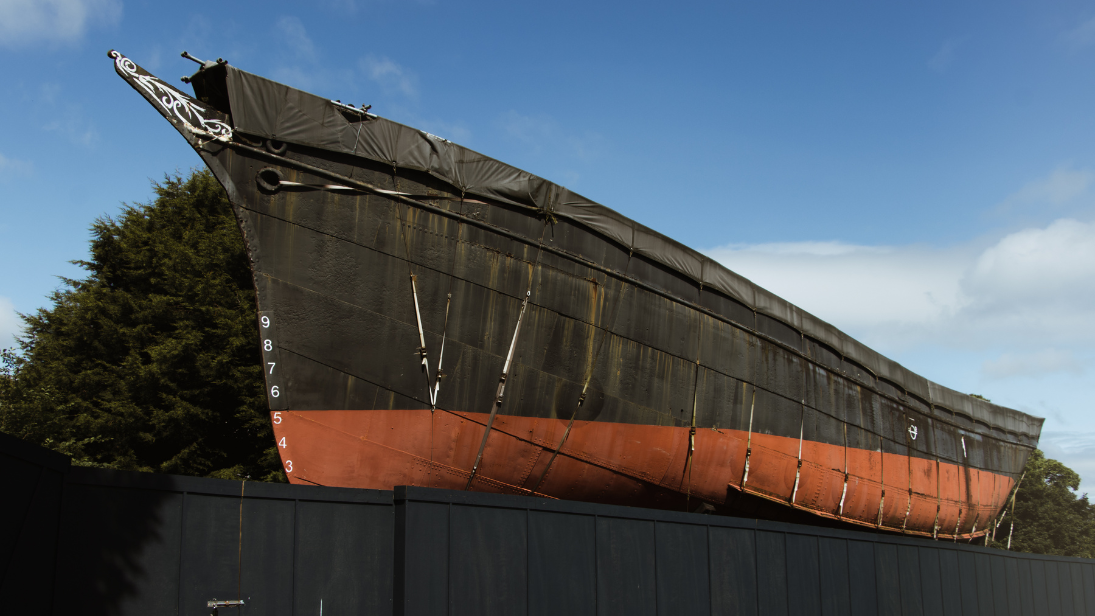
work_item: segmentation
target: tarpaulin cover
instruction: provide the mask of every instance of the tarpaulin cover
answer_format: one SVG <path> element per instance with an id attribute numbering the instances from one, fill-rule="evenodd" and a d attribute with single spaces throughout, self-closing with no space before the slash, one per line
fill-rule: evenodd
<path id="1" fill-rule="evenodd" d="M 463 193 L 523 207 L 534 208 L 578 222 L 601 235 L 708 288 L 714 288 L 761 314 L 785 323 L 806 336 L 826 344 L 875 375 L 902 386 L 907 392 L 996 428 L 1038 436 L 1043 420 L 932 384 L 881 355 L 827 323 L 736 274 L 711 259 L 612 210 L 546 180 L 433 135 L 337 103 L 228 66 L 227 81 L 234 130 L 278 141 L 289 142 L 357 156 L 398 167 L 426 172 L 450 184 Z"/>

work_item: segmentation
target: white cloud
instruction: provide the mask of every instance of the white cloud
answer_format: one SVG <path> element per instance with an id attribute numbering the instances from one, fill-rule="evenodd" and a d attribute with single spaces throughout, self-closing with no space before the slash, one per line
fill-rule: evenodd
<path id="1" fill-rule="evenodd" d="M 953 39 L 949 39 L 942 43 L 937 51 L 928 61 L 928 66 L 934 70 L 939 71 L 943 71 L 952 63 L 955 53 L 955 51 L 960 41 Z"/>
<path id="2" fill-rule="evenodd" d="M 0 46 L 15 47 L 40 42 L 55 44 L 71 44 L 80 40 L 88 27 L 95 25 L 112 25 L 118 22 L 122 15 L 122 4 L 120 0 L 0 0 Z"/>
<path id="3" fill-rule="evenodd" d="M 54 119 L 42 127 L 44 130 L 61 134 L 74 144 L 85 146 L 90 146 L 98 140 L 98 133 L 96 127 L 84 117 L 81 106 L 72 104 L 54 113 Z"/>
<path id="4" fill-rule="evenodd" d="M 360 61 L 360 67 L 369 79 L 377 83 L 386 94 L 397 93 L 412 99 L 416 98 L 418 94 L 417 76 L 404 68 L 387 57 L 370 54 Z"/>
<path id="5" fill-rule="evenodd" d="M 1046 177 L 1030 182 L 1008 197 L 996 209 L 1006 211 L 1024 207 L 1060 206 L 1075 202 L 1078 198 L 1086 196 L 1095 178 L 1095 174 L 1088 170 L 1078 170 L 1060 166 Z"/>
<path id="6" fill-rule="evenodd" d="M 9 158 L 0 153 L 0 183 L 12 178 L 30 176 L 33 172 L 33 166 L 30 162 Z"/>
<path id="7" fill-rule="evenodd" d="M 1095 17 L 1086 21 L 1074 28 L 1066 32 L 1062 36 L 1062 40 L 1070 47 L 1074 49 L 1085 47 L 1095 42 Z"/>
<path id="8" fill-rule="evenodd" d="M 544 147 L 564 152 L 566 156 L 571 156 L 583 160 L 588 160 L 597 156 L 603 145 L 603 138 L 596 134 L 576 135 L 565 131 L 555 119 L 545 115 L 527 116 L 511 110 L 500 116 L 499 125 L 507 136 L 523 143 L 537 153 Z"/>
<path id="9" fill-rule="evenodd" d="M 964 301 L 961 289 L 963 265 L 971 261 L 967 251 L 934 249 L 927 247 L 887 247 L 854 245 L 837 242 L 804 242 L 749 245 L 730 245 L 707 251 L 709 255 L 734 271 L 806 310 L 844 329 L 853 335 L 873 338 L 886 331 L 892 344 L 895 336 L 916 339 L 922 330 L 934 327 L 960 309 Z"/>
<path id="10" fill-rule="evenodd" d="M 12 348 L 16 346 L 14 336 L 23 333 L 23 323 L 16 312 L 13 304 L 10 299 L 0 296 L 0 348 Z"/>
<path id="11" fill-rule="evenodd" d="M 1005 236 L 986 248 L 972 246 L 941 248 L 918 246 L 867 247 L 833 242 L 815 242 L 726 246 L 707 251 L 709 255 L 735 271 L 885 353 L 931 346 L 996 353 L 981 369 L 987 379 L 1060 373 L 1080 374 L 1088 362 L 1087 351 L 1095 341 L 1095 224 L 1062 218 L 1046 226 L 1025 229 Z"/>
<path id="12" fill-rule="evenodd" d="M 1039 443 L 1039 448 L 1043 451 L 1047 458 L 1058 460 L 1076 472 L 1081 476 L 1080 494 L 1086 493 L 1094 497 L 1095 479 L 1095 433 L 1087 432 L 1058 432 L 1050 431 L 1042 433 Z"/>
<path id="13" fill-rule="evenodd" d="M 982 374 L 991 379 L 1006 379 L 1020 376 L 1037 377 L 1048 374 L 1067 373 L 1078 375 L 1084 372 L 1084 362 L 1078 358 L 1071 350 L 1055 349 L 1046 349 L 1029 353 L 1004 353 L 994 360 L 986 361 L 982 367 Z"/>
<path id="14" fill-rule="evenodd" d="M 313 60 L 316 58 L 316 49 L 303 24 L 299 18 L 291 16 L 284 16 L 277 21 L 276 28 L 283 38 L 283 44 L 293 51 L 299 59 Z"/>

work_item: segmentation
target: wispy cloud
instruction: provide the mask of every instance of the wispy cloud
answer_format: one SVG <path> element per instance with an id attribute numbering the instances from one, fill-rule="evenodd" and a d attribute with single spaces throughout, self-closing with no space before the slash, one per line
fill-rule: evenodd
<path id="1" fill-rule="evenodd" d="M 300 59 L 312 61 L 316 60 L 316 51 L 314 43 L 308 35 L 304 25 L 299 18 L 292 16 L 285 16 L 280 18 L 276 24 L 276 29 L 281 36 L 284 46 L 290 50 Z"/>
<path id="2" fill-rule="evenodd" d="M 378 56 L 371 54 L 364 57 L 359 64 L 361 69 L 369 79 L 377 83 L 386 94 L 400 94 L 413 100 L 418 97 L 418 80 L 415 74 L 385 56 Z"/>
<path id="3" fill-rule="evenodd" d="M 1067 205 L 1087 196 L 1095 178 L 1095 173 L 1085 169 L 1075 169 L 1070 166 L 1062 166 L 1052 171 L 1049 175 L 1029 182 L 998 205 L 996 211 L 1003 213 L 1012 212 L 1022 209 Z"/>
<path id="4" fill-rule="evenodd" d="M 538 152 L 545 148 L 560 151 L 566 155 L 584 160 L 588 160 L 597 156 L 603 148 L 603 138 L 597 134 L 578 135 L 565 130 L 556 119 L 545 115 L 526 115 L 510 110 L 501 116 L 498 123 L 505 134 L 510 138 L 521 142 L 533 151 Z"/>
<path id="5" fill-rule="evenodd" d="M 1043 432 L 1040 439 L 1039 446 L 1048 458 L 1056 459 L 1081 475 L 1082 481 L 1078 492 L 1091 494 L 1091 490 L 1095 485 L 1095 433 L 1070 431 L 1062 432 L 1049 431 Z M 1087 477 L 1087 481 L 1082 480 Z"/>
<path id="6" fill-rule="evenodd" d="M 98 132 L 94 124 L 85 118 L 81 106 L 77 104 L 68 104 L 64 108 L 55 110 L 52 120 L 43 126 L 44 130 L 62 135 L 72 143 L 86 147 L 93 145 L 98 139 Z"/>
<path id="7" fill-rule="evenodd" d="M 29 176 L 33 173 L 33 164 L 27 161 L 9 158 L 0 153 L 0 183 L 11 179 Z"/>
<path id="8" fill-rule="evenodd" d="M 16 312 L 12 301 L 6 297 L 0 296 L 0 348 L 14 348 L 16 345 L 14 337 L 23 333 L 23 323 Z"/>
<path id="9" fill-rule="evenodd" d="M 1036 378 L 1051 374 L 1065 373 L 1080 375 L 1085 371 L 1085 363 L 1070 350 L 1058 349 L 1044 349 L 1028 353 L 1004 353 L 994 360 L 986 361 L 982 367 L 982 374 L 991 379 L 1007 379 L 1021 376 Z"/>
<path id="10" fill-rule="evenodd" d="M 927 64 L 931 69 L 941 72 L 947 69 L 954 59 L 956 50 L 963 41 L 960 39 L 951 38 L 943 42 L 937 50 L 928 61 Z"/>
<path id="11" fill-rule="evenodd" d="M 112 25 L 118 22 L 122 15 L 122 4 L 120 0 L 1 0 L 0 5 L 0 46 L 13 47 L 39 43 L 56 44 L 72 44 L 81 40 L 86 30 L 91 26 Z"/>
<path id="12" fill-rule="evenodd" d="M 1061 39 L 1067 46 L 1075 50 L 1086 47 L 1095 43 L 1095 17 L 1094 17 L 1069 30 L 1062 34 Z"/>

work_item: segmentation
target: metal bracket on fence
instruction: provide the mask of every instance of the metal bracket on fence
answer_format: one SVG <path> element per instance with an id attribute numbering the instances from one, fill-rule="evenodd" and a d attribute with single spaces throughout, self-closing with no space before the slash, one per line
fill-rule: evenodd
<path id="1" fill-rule="evenodd" d="M 246 603 L 242 600 L 218 600 L 214 598 L 214 599 L 207 601 L 207 607 L 212 609 L 211 616 L 216 616 L 219 608 L 226 607 L 237 607 L 235 608 L 243 607 Z"/>

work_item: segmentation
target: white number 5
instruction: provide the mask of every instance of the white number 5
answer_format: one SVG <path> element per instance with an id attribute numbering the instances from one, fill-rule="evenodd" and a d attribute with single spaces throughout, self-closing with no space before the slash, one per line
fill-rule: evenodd
<path id="1" fill-rule="evenodd" d="M 279 424 L 283 421 L 281 417 L 280 412 L 275 412 L 274 415 L 273 423 L 275 424 Z"/>

